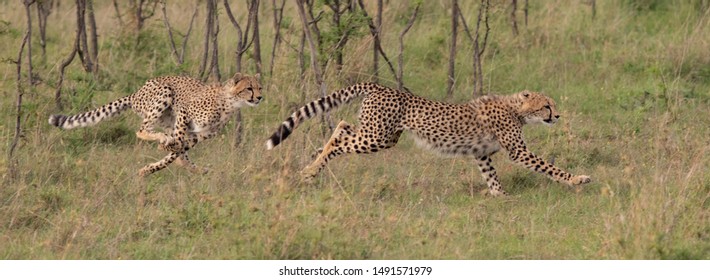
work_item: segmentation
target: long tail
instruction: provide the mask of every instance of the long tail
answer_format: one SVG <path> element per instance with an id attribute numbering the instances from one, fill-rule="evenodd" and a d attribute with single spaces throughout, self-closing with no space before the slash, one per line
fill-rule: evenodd
<path id="1" fill-rule="evenodd" d="M 105 119 L 118 115 L 123 111 L 131 107 L 131 96 L 127 96 L 107 104 L 94 110 L 79 114 L 70 116 L 62 115 L 50 115 L 48 122 L 52 125 L 64 129 L 71 129 L 79 127 L 84 127 L 93 125 Z"/>
<path id="2" fill-rule="evenodd" d="M 297 126 L 305 120 L 319 115 L 343 104 L 348 103 L 358 96 L 369 94 L 374 87 L 380 87 L 379 85 L 371 83 L 359 83 L 339 90 L 329 95 L 316 100 L 309 103 L 299 109 L 283 122 L 275 133 L 267 140 L 266 145 L 268 150 L 272 149 L 288 137 Z"/>

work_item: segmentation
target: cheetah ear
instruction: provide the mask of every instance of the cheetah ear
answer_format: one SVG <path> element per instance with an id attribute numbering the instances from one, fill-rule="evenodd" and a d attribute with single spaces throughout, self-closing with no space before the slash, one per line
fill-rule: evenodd
<path id="1" fill-rule="evenodd" d="M 236 72 L 232 78 L 232 80 L 236 83 L 242 79 L 243 75 L 239 72 L 237 72 L 237 74 Z"/>
<path id="2" fill-rule="evenodd" d="M 260 80 L 260 73 L 258 73 L 254 75 L 254 78 L 258 80 L 259 78 Z"/>
<path id="3" fill-rule="evenodd" d="M 528 98 L 530 95 L 530 91 L 528 90 L 524 90 L 521 92 L 523 97 L 526 98 Z"/>

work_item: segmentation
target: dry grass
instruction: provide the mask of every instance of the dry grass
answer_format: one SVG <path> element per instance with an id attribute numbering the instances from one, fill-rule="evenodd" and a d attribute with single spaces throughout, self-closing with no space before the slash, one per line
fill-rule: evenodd
<path id="1" fill-rule="evenodd" d="M 66 54 L 73 35 L 73 7 L 68 2 L 51 16 L 46 64 L 36 55 L 36 69 L 44 82 L 25 97 L 23 135 L 17 152 L 18 174 L 11 178 L 6 157 L 1 158 L 2 184 L 0 191 L 0 257 L 4 259 L 526 259 L 710 259 L 710 113 L 710 16 L 689 2 L 637 10 L 628 5 L 655 1 L 598 2 L 597 18 L 592 22 L 589 7 L 574 1 L 531 1 L 530 25 L 514 38 L 502 3 L 494 7 L 493 31 L 484 64 L 487 88 L 494 92 L 514 92 L 525 88 L 545 91 L 558 101 L 564 120 L 556 128 L 528 127 L 524 131 L 531 150 L 546 158 L 555 157 L 559 166 L 574 173 L 591 175 L 595 182 L 581 189 L 571 189 L 514 165 L 502 154 L 493 157 L 503 184 L 512 196 L 492 199 L 479 194 L 485 185 L 471 160 L 464 158 L 441 158 L 418 149 L 406 134 L 396 148 L 372 155 L 346 157 L 333 161 L 312 186 L 299 183 L 297 173 L 326 138 L 316 120 L 306 123 L 272 153 L 262 147 L 269 134 L 295 108 L 316 96 L 315 81 L 310 74 L 301 82 L 293 49 L 282 44 L 272 75 L 264 77 L 266 101 L 258 107 L 244 110 L 245 138 L 241 147 L 232 149 L 234 126 L 229 126 L 221 136 L 201 144 L 190 153 L 196 163 L 210 166 L 213 172 L 199 177 L 174 166 L 143 180 L 134 177 L 140 167 L 163 156 L 152 144 L 139 141 L 132 135 L 140 120 L 129 114 L 88 129 L 61 132 L 46 125 L 47 115 L 55 112 L 52 97 L 59 64 Z M 142 36 L 145 44 L 133 47 L 130 35 L 121 32 L 109 3 L 97 6 L 102 68 L 99 79 L 83 73 L 78 65 L 71 66 L 65 86 L 66 113 L 79 112 L 133 92 L 149 77 L 173 73 L 196 74 L 201 45 L 203 22 L 198 19 L 186 55 L 187 65 L 175 67 L 170 57 L 161 20 L 152 18 Z M 426 12 L 406 37 L 406 86 L 419 95 L 442 101 L 445 87 L 448 19 L 444 2 L 424 1 Z M 329 89 L 370 77 L 371 40 L 365 36 L 350 40 L 343 75 L 327 68 Z M 1 4 L 0 16 L 10 24 L 1 33 L 2 58 L 15 56 L 24 28 L 23 13 L 16 2 Z M 1 71 L 2 104 L 0 139 L 9 144 L 14 126 L 14 66 Z M 396 56 L 396 39 L 408 6 L 393 2 L 386 8 L 384 45 L 392 58 Z M 230 24 L 222 17 L 220 39 L 223 76 L 234 71 L 232 52 L 236 40 Z M 458 65 L 456 101 L 467 100 L 471 91 L 469 49 L 461 48 Z M 270 2 L 264 0 L 261 21 L 264 61 L 269 61 L 272 35 Z M 193 4 L 181 2 L 168 7 L 174 28 L 185 30 Z M 286 40 L 295 46 L 298 42 L 300 24 L 289 2 Z M 354 121 L 357 106 L 346 107 L 333 114 L 333 118 Z M 383 63 L 381 82 L 395 85 Z M 475 3 L 465 1 L 463 11 L 476 11 Z M 472 26 L 476 13 L 464 14 Z M 459 45 L 469 45 L 464 35 Z"/>

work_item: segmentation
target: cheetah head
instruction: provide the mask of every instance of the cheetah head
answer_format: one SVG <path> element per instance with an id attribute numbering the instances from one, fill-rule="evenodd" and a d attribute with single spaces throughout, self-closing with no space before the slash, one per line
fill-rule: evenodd
<path id="1" fill-rule="evenodd" d="M 519 110 L 519 114 L 526 124 L 541 123 L 548 125 L 552 125 L 556 123 L 560 117 L 559 113 L 556 108 L 554 100 L 540 93 L 526 90 L 518 94 L 518 98 L 522 99 L 522 104 Z"/>
<path id="2" fill-rule="evenodd" d="M 262 87 L 259 81 L 260 73 L 253 76 L 245 75 L 237 72 L 234 76 L 225 83 L 224 87 L 227 92 L 241 101 L 245 104 L 253 107 L 259 104 L 262 99 L 261 91 Z"/>

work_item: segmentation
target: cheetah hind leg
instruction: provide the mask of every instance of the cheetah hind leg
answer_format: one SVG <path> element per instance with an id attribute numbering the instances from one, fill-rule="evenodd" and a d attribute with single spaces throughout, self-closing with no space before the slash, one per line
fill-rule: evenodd
<path id="1" fill-rule="evenodd" d="M 170 127 L 174 121 L 173 113 L 171 109 L 171 105 L 173 101 L 173 97 L 172 93 L 169 89 L 165 89 L 157 96 L 156 100 L 153 100 L 154 104 L 148 112 L 144 112 L 145 114 L 140 129 L 136 132 L 136 136 L 140 139 L 148 141 L 158 141 L 162 143 L 172 141 L 171 137 L 161 132 L 155 132 L 154 130 L 156 125 L 164 127 Z"/>
<path id="2" fill-rule="evenodd" d="M 490 156 L 484 156 L 476 159 L 478 168 L 480 172 L 488 187 L 488 190 L 486 194 L 493 196 L 504 196 L 508 193 L 504 191 L 500 183 L 495 170 L 492 165 L 492 161 Z"/>
<path id="3" fill-rule="evenodd" d="M 354 138 L 356 134 L 353 126 L 342 120 L 337 126 L 329 140 L 322 148 L 318 149 L 319 153 L 315 160 L 300 172 L 302 180 L 307 182 L 313 179 L 322 169 L 326 165 L 328 161 L 336 156 L 344 153 L 343 145 L 343 139 L 346 137 Z"/>
<path id="4" fill-rule="evenodd" d="M 381 149 L 387 149 L 393 147 L 397 142 L 402 132 L 401 130 L 396 131 L 392 130 L 390 134 L 383 137 L 371 137 L 374 135 L 363 134 L 360 132 L 356 132 L 355 127 L 342 120 L 336 128 L 326 145 L 322 148 L 320 153 L 314 161 L 301 171 L 302 180 L 308 181 L 314 177 L 324 168 L 328 161 L 340 155 L 348 153 L 374 153 Z M 365 139 L 369 139 L 371 142 L 359 140 L 360 138 Z"/>

